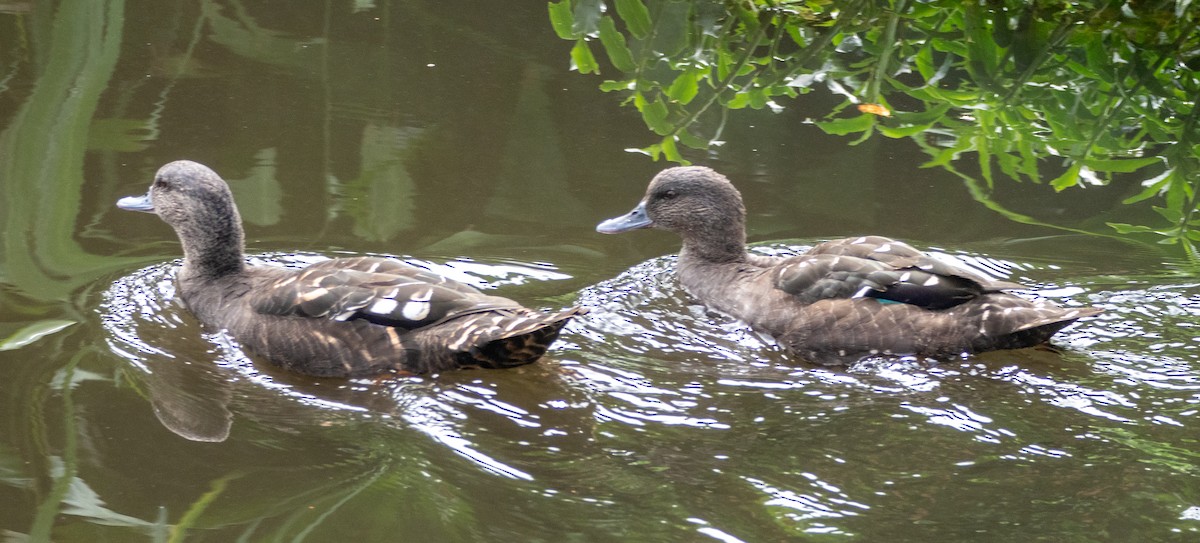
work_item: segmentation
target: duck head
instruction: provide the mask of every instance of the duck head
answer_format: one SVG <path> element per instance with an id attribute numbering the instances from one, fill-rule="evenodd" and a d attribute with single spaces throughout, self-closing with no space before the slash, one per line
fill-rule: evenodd
<path id="1" fill-rule="evenodd" d="M 120 198 L 116 205 L 122 209 L 156 214 L 174 229 L 184 248 L 185 270 L 207 274 L 218 274 L 242 269 L 244 237 L 239 214 L 228 186 L 212 169 L 195 162 L 182 160 L 169 163 L 159 169 L 147 193 L 142 196 Z"/>
<path id="2" fill-rule="evenodd" d="M 692 252 L 717 260 L 739 258 L 744 254 L 745 234 L 745 208 L 740 194 L 725 176 L 707 167 L 689 166 L 670 168 L 662 171 L 652 179 L 642 200 L 627 214 L 601 222 L 596 229 L 599 233 L 612 234 L 642 228 L 652 227 L 675 232 L 683 238 L 685 252 Z"/>

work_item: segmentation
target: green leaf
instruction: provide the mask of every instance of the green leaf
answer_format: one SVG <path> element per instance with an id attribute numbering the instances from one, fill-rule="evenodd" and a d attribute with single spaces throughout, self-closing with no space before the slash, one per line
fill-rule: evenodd
<path id="1" fill-rule="evenodd" d="M 808 42 L 801 33 L 798 25 L 786 25 L 785 29 L 788 35 L 794 43 L 802 48 L 808 45 Z"/>
<path id="2" fill-rule="evenodd" d="M 653 50 L 667 57 L 672 57 L 684 49 L 688 43 L 692 2 L 672 0 L 663 4 L 654 25 L 654 34 L 650 45 Z"/>
<path id="3" fill-rule="evenodd" d="M 955 36 L 955 39 L 948 39 L 936 38 L 931 40 L 930 44 L 935 50 L 954 54 L 958 57 L 966 58 L 970 57 L 961 37 Z"/>
<path id="4" fill-rule="evenodd" d="M 835 119 L 830 121 L 820 121 L 816 123 L 818 127 L 828 134 L 837 135 L 847 135 L 864 131 L 871 127 L 875 121 L 875 116 L 864 114 L 856 117 Z"/>
<path id="5" fill-rule="evenodd" d="M 867 129 L 863 131 L 860 137 L 850 142 L 850 146 L 855 146 L 866 141 L 868 141 L 875 131 L 876 124 L 871 124 Z"/>
<path id="6" fill-rule="evenodd" d="M 687 130 L 680 130 L 677 134 L 679 142 L 690 148 L 697 149 L 706 149 L 710 146 L 710 141 L 704 138 L 698 137 L 692 134 Z"/>
<path id="7" fill-rule="evenodd" d="M 669 111 L 666 105 L 660 97 L 656 97 L 652 102 L 645 99 L 644 95 L 640 93 L 635 95 L 635 103 L 642 114 L 646 126 L 659 135 L 665 135 L 673 131 L 673 127 L 667 120 Z"/>
<path id="8" fill-rule="evenodd" d="M 1110 74 L 1109 70 L 1095 70 L 1091 67 L 1111 67 L 1113 64 L 1111 60 L 1112 56 L 1112 52 L 1104 45 L 1103 40 L 1102 33 L 1097 32 L 1083 35 L 1089 38 L 1084 46 L 1084 51 L 1087 65 L 1089 71 L 1093 72 L 1093 76 L 1104 82 L 1111 83 L 1113 79 Z"/>
<path id="9" fill-rule="evenodd" d="M 1011 179 L 1020 181 L 1020 171 L 1021 163 L 1020 158 L 1017 154 L 1009 152 L 998 152 L 993 155 L 1003 174 Z"/>
<path id="10" fill-rule="evenodd" d="M 1177 178 L 1177 170 L 1171 168 L 1156 178 L 1145 181 L 1146 188 L 1138 194 L 1122 200 L 1122 204 L 1131 204 L 1145 200 L 1157 195 L 1163 191 L 1167 185 L 1176 182 Z"/>
<path id="11" fill-rule="evenodd" d="M 627 46 L 624 35 L 617 31 L 613 18 L 605 16 L 599 21 L 599 37 L 613 66 L 623 72 L 633 72 L 637 68 L 631 52 Z"/>
<path id="12" fill-rule="evenodd" d="M 738 92 L 730 99 L 724 103 L 724 106 L 729 109 L 741 109 L 746 107 L 750 102 L 750 96 L 748 92 Z"/>
<path id="13" fill-rule="evenodd" d="M 1102 79 L 1098 71 L 1093 70 L 1088 66 L 1078 62 L 1071 61 L 1066 63 L 1066 67 L 1080 75 L 1092 79 Z"/>
<path id="14" fill-rule="evenodd" d="M 686 105 L 697 95 L 699 86 L 699 73 L 695 71 L 686 71 L 677 77 L 666 91 L 667 96 L 679 103 Z"/>
<path id="15" fill-rule="evenodd" d="M 600 90 L 607 92 L 622 90 L 632 90 L 635 84 L 635 80 L 622 80 L 618 81 L 610 80 L 606 80 L 599 85 Z"/>
<path id="16" fill-rule="evenodd" d="M 981 131 L 972 138 L 976 149 L 978 162 L 981 174 L 990 190 L 994 186 L 991 164 L 991 149 L 988 141 L 985 135 L 987 132 L 987 125 L 984 120 L 988 117 L 982 115 L 977 118 L 981 125 Z"/>
<path id="17" fill-rule="evenodd" d="M 892 127 L 881 125 L 878 126 L 879 132 L 884 136 L 896 139 L 907 137 L 923 132 L 931 127 L 933 123 L 918 125 L 911 125 Z"/>
<path id="18" fill-rule="evenodd" d="M 634 152 L 643 154 L 649 156 L 653 161 L 657 161 L 661 153 L 661 144 L 657 143 L 643 148 L 634 148 L 626 149 L 627 152 Z"/>
<path id="19" fill-rule="evenodd" d="M 1111 223 L 1106 223 L 1106 224 L 1121 234 L 1140 233 L 1145 233 L 1156 232 L 1153 229 L 1145 226 L 1120 223 Z"/>
<path id="20" fill-rule="evenodd" d="M 930 161 L 925 162 L 918 167 L 922 168 L 929 168 L 937 166 L 947 167 L 959 154 L 971 148 L 971 142 L 969 138 L 958 138 L 952 146 L 939 150 Z"/>
<path id="21" fill-rule="evenodd" d="M 580 73 L 599 73 L 599 67 L 585 39 L 578 39 L 571 51 L 571 57 L 575 67 Z"/>
<path id="22" fill-rule="evenodd" d="M 14 350 L 30 344 L 46 336 L 51 335 L 75 324 L 75 321 L 50 319 L 32 323 L 22 328 L 7 338 L 0 340 L 0 351 Z"/>
<path id="23" fill-rule="evenodd" d="M 562 0 L 556 4 L 552 2 L 548 4 L 549 17 L 555 33 L 562 39 L 575 39 L 577 36 L 573 29 L 574 25 L 574 19 L 569 0 Z"/>
<path id="24" fill-rule="evenodd" d="M 1038 168 L 1038 158 L 1029 139 L 1022 137 L 1017 143 L 1018 151 L 1021 157 L 1021 165 L 1019 169 L 1026 177 L 1036 183 L 1040 183 L 1040 172 Z"/>
<path id="25" fill-rule="evenodd" d="M 758 20 L 756 11 L 749 9 L 741 2 L 733 2 L 728 4 L 730 10 L 736 15 L 742 24 L 741 32 L 746 35 L 752 34 L 759 28 L 760 24 Z"/>
<path id="26" fill-rule="evenodd" d="M 1057 191 L 1061 191 L 1067 188 L 1078 184 L 1081 165 L 1079 162 L 1075 162 L 1064 173 L 1050 182 L 1051 186 Z"/>
<path id="27" fill-rule="evenodd" d="M 986 23 L 987 19 L 983 14 L 979 4 L 969 2 L 964 4 L 965 15 L 963 20 L 965 37 L 968 54 L 966 55 L 968 72 L 972 74 L 978 84 L 987 87 L 994 81 L 1002 53 L 994 41 L 994 29 Z"/>
<path id="28" fill-rule="evenodd" d="M 747 93 L 749 96 L 750 102 L 749 100 L 750 106 L 754 109 L 762 109 L 766 104 L 768 97 L 766 94 L 765 89 L 756 87 L 750 89 Z"/>
<path id="29" fill-rule="evenodd" d="M 716 52 L 717 56 L 716 62 L 717 72 L 717 78 L 722 81 L 726 80 L 734 64 L 732 57 L 728 52 L 722 49 L 718 49 Z"/>
<path id="30" fill-rule="evenodd" d="M 172 536 L 168 541 L 183 541 L 188 530 L 196 528 L 207 509 L 219 500 L 228 487 L 230 482 L 241 476 L 235 472 L 223 476 L 211 482 L 209 490 L 203 494 L 193 503 L 186 510 L 172 530 Z"/>
<path id="31" fill-rule="evenodd" d="M 1169 222 L 1175 224 L 1182 222 L 1183 216 L 1183 211 L 1176 209 L 1170 209 L 1157 206 L 1152 206 L 1152 209 Z"/>
<path id="32" fill-rule="evenodd" d="M 897 124 L 914 125 L 929 125 L 939 121 L 943 121 L 944 116 L 952 107 L 947 104 L 937 104 L 925 111 L 915 112 L 893 112 L 893 119 Z"/>
<path id="33" fill-rule="evenodd" d="M 665 136 L 661 143 L 661 148 L 665 159 L 685 165 L 689 165 L 691 163 L 681 157 L 676 144 L 676 140 L 674 136 Z"/>
<path id="34" fill-rule="evenodd" d="M 932 51 L 931 47 L 926 46 L 921 48 L 915 57 L 915 63 L 918 71 L 924 80 L 928 81 L 933 77 L 936 72 L 933 62 Z"/>
<path id="35" fill-rule="evenodd" d="M 573 8 L 573 31 L 575 36 L 588 35 L 592 35 L 597 29 L 597 25 L 600 19 L 603 15 L 604 5 L 602 0 L 575 0 Z"/>
<path id="36" fill-rule="evenodd" d="M 652 27 L 651 18 L 648 10 L 641 0 L 615 0 L 616 10 L 618 14 L 624 22 L 632 35 L 639 39 L 644 39 L 650 32 Z"/>
<path id="37" fill-rule="evenodd" d="M 904 93 L 913 98 L 928 103 L 937 103 L 940 105 L 950 106 L 935 88 L 931 87 L 909 88 L 897 85 Z"/>
<path id="38" fill-rule="evenodd" d="M 939 94 L 945 99 L 953 104 L 959 106 L 969 106 L 974 105 L 985 99 L 984 95 L 980 91 L 968 88 L 966 90 L 962 89 L 950 89 L 939 89 Z"/>
<path id="39" fill-rule="evenodd" d="M 1180 208 L 1184 207 L 1184 201 L 1188 196 L 1190 185 L 1186 183 L 1180 183 L 1176 182 L 1168 185 L 1164 200 L 1169 207 Z"/>
<path id="40" fill-rule="evenodd" d="M 1158 157 L 1148 157 L 1144 158 L 1124 159 L 1078 159 L 1091 170 L 1100 172 L 1121 173 L 1129 173 L 1150 165 L 1161 163 L 1162 159 Z"/>

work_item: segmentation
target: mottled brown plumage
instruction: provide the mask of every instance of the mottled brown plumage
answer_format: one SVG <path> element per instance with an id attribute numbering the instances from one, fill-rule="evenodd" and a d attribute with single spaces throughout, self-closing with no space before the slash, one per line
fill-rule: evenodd
<path id="1" fill-rule="evenodd" d="M 1032 346 L 1046 342 L 1056 332 L 1078 319 L 1100 313 L 1096 308 L 1064 308 L 1045 301 L 1032 301 L 1004 292 L 1025 288 L 1020 285 L 996 280 L 935 259 L 903 243 L 875 235 L 824 242 L 803 255 L 789 258 L 768 257 L 748 254 L 745 247 L 745 209 L 739 192 L 723 175 L 705 167 L 678 167 L 665 170 L 652 180 L 643 199 L 630 213 L 601 223 L 596 229 L 603 233 L 616 233 L 638 228 L 655 227 L 679 233 L 683 240 L 676 271 L 683 288 L 708 306 L 742 320 L 777 339 L 795 354 L 820 363 L 845 363 L 873 354 L 921 355 L 935 357 Z"/>
<path id="2" fill-rule="evenodd" d="M 503 368 L 538 361 L 571 317 L 584 313 L 579 307 L 548 314 L 530 310 L 507 298 L 488 295 L 472 287 L 396 260 L 371 257 L 332 259 L 300 269 L 245 265 L 242 223 L 227 184 L 213 170 L 192 161 L 176 161 L 160 168 L 147 196 L 124 198 L 117 204 L 124 209 L 156 213 L 175 230 L 183 246 L 184 261 L 177 275 L 178 292 L 186 305 L 206 327 L 225 330 L 247 349 L 286 369 L 314 376 L 335 377 L 365 376 L 395 371 L 425 373 L 464 367 Z"/>

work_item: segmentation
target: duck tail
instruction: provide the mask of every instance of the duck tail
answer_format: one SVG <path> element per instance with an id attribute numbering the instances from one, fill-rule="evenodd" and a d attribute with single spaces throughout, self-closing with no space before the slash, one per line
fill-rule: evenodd
<path id="1" fill-rule="evenodd" d="M 562 329 L 571 318 L 587 313 L 586 308 L 574 307 L 552 313 L 541 313 L 529 311 L 507 316 L 492 325 L 491 333 L 481 335 L 480 340 L 471 348 L 459 355 L 460 365 L 490 368 L 508 368 L 533 363 L 540 359 L 546 352 L 549 347 L 558 337 Z"/>
<path id="2" fill-rule="evenodd" d="M 1093 316 L 1102 313 L 1101 309 L 1092 307 L 1078 308 L 1044 307 L 1024 308 L 1034 314 L 1025 317 L 1031 317 L 1002 333 L 985 335 L 982 339 L 987 344 L 983 350 L 1025 348 L 1047 343 L 1053 335 L 1081 318 Z"/>

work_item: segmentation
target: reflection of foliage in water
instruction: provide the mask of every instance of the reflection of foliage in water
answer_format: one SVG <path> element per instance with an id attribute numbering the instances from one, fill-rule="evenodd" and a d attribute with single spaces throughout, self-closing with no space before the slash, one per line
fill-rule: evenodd
<path id="1" fill-rule="evenodd" d="M 1119 233 L 1156 233 L 1164 243 L 1182 243 L 1190 257 L 1200 257 L 1193 243 L 1200 240 L 1196 193 L 1200 179 L 1200 148 L 1195 101 L 1200 94 L 1200 13 L 1183 0 L 1138 3 L 1098 0 L 1067 2 L 935 2 L 841 0 L 831 1 L 612 0 L 610 11 L 601 0 L 561 0 L 549 5 L 550 19 L 559 37 L 576 41 L 571 56 L 575 68 L 584 73 L 600 73 L 589 39 L 596 38 L 620 77 L 602 82 L 602 90 L 625 92 L 660 141 L 640 150 L 652 156 L 685 163 L 679 145 L 702 150 L 718 144 L 728 111 L 747 107 L 781 109 L 776 100 L 795 98 L 822 85 L 845 100 L 816 124 L 830 135 L 860 135 L 856 143 L 875 135 L 912 138 L 930 157 L 925 167 L 940 166 L 962 177 L 979 201 L 1017 221 L 1034 223 L 1038 220 L 1009 211 L 991 199 L 995 175 L 1048 183 L 1058 190 L 1085 184 L 1107 184 L 1118 174 L 1139 173 L 1144 189 L 1124 203 L 1158 198 L 1163 204 L 1153 208 L 1161 217 L 1149 225 L 1111 224 Z"/>

